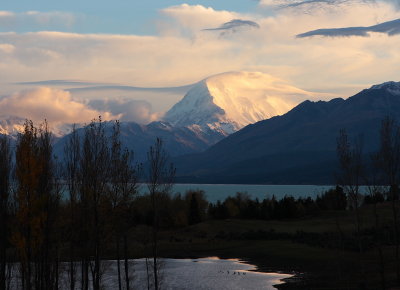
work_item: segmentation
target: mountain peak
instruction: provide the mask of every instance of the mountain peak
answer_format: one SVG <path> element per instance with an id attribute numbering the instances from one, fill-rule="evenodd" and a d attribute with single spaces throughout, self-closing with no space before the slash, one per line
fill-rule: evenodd
<path id="1" fill-rule="evenodd" d="M 16 138 L 19 134 L 24 132 L 26 119 L 16 116 L 10 115 L 6 116 L 1 114 L 0 119 L 0 134 L 7 135 L 11 136 L 12 138 Z M 73 124 L 61 123 L 57 124 L 50 124 L 50 130 L 55 138 L 61 137 L 71 132 Z M 40 122 L 35 124 L 36 126 L 40 126 Z M 78 128 L 83 125 L 78 124 Z"/>
<path id="2" fill-rule="evenodd" d="M 227 135 L 232 133 L 242 128 L 246 125 L 286 113 L 301 101 L 309 98 L 312 94 L 289 85 L 283 81 L 270 75 L 259 72 L 227 72 L 207 78 L 197 84 L 185 95 L 183 99 L 171 108 L 166 114 L 164 119 L 174 125 L 182 127 L 187 126 L 198 125 L 204 130 L 209 130 L 218 131 Z"/>
<path id="3" fill-rule="evenodd" d="M 10 135 L 14 137 L 16 137 L 19 133 L 23 132 L 24 128 L 25 119 L 19 117 L 13 116 L 0 116 L 0 134 L 6 135 Z"/>
<path id="4" fill-rule="evenodd" d="M 394 95 L 400 95 L 400 82 L 390 81 L 380 84 L 376 85 L 374 85 L 369 89 L 375 90 L 384 89 Z"/>

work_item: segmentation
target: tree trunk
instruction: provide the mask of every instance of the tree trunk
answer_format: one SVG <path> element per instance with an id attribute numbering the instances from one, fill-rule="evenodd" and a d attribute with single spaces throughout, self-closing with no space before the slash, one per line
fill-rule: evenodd
<path id="1" fill-rule="evenodd" d="M 398 185 L 395 186 L 391 186 L 392 196 L 392 211 L 394 227 L 395 239 L 395 252 L 396 268 L 396 272 L 397 284 L 400 285 L 400 260 L 399 245 L 400 241 L 399 237 L 398 216 L 396 203 L 397 199 L 396 192 L 397 192 L 396 188 L 392 188 L 397 186 Z"/>
<path id="2" fill-rule="evenodd" d="M 117 235 L 116 241 L 117 253 L 117 266 L 118 284 L 118 289 L 121 290 L 122 290 L 121 272 L 120 261 L 120 239 L 118 233 Z"/>
<path id="3" fill-rule="evenodd" d="M 148 258 L 146 257 L 145 259 L 146 267 L 147 283 L 147 289 L 150 290 L 150 275 L 149 271 Z"/>
<path id="4" fill-rule="evenodd" d="M 125 268 L 125 273 L 126 289 L 129 290 L 130 288 L 129 268 L 128 254 L 127 247 L 127 236 L 125 233 L 124 238 L 124 250 Z"/>

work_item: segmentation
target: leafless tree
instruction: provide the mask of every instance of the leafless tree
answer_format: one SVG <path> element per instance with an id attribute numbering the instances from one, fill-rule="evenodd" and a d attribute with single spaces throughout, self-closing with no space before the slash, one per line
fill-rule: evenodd
<path id="1" fill-rule="evenodd" d="M 123 285 L 121 277 L 121 256 L 120 243 L 122 238 L 123 242 L 125 285 L 125 289 L 130 289 L 130 274 L 128 256 L 128 247 L 127 243 L 128 237 L 130 213 L 130 209 L 134 198 L 138 190 L 138 175 L 141 168 L 133 163 L 133 153 L 125 148 L 123 149 L 120 139 L 120 123 L 116 121 L 113 127 L 113 133 L 111 137 L 110 173 L 109 194 L 108 198 L 111 204 L 111 220 L 113 224 L 116 238 L 117 254 L 117 269 L 119 290 Z"/>
<path id="2" fill-rule="evenodd" d="M 84 128 L 84 134 L 79 168 L 80 168 L 79 178 L 80 186 L 80 197 L 82 205 L 82 215 L 86 224 L 85 228 L 87 231 L 82 238 L 85 244 L 85 248 L 86 253 L 93 253 L 92 258 L 88 256 L 85 257 L 83 263 L 84 270 L 83 275 L 84 284 L 82 289 L 88 289 L 88 270 L 90 265 L 92 277 L 92 286 L 95 290 L 100 289 L 101 283 L 101 261 L 102 241 L 101 236 L 103 232 L 104 221 L 101 215 L 101 203 L 107 190 L 107 185 L 109 181 L 109 148 L 105 130 L 105 125 L 99 116 L 99 119 L 92 121 L 89 125 Z"/>
<path id="3" fill-rule="evenodd" d="M 149 169 L 148 168 L 147 185 L 150 196 L 153 215 L 152 240 L 152 246 L 153 262 L 152 264 L 154 280 L 154 289 L 156 290 L 160 289 L 160 283 L 159 276 L 160 264 L 158 260 L 159 253 L 158 252 L 158 234 L 160 217 L 159 214 L 159 199 L 164 195 L 170 193 L 175 175 L 176 171 L 172 163 L 169 163 L 168 159 L 168 155 L 164 148 L 164 144 L 160 138 L 157 138 L 155 144 L 151 146 L 147 154 L 147 158 Z"/>
<path id="4" fill-rule="evenodd" d="M 359 136 L 352 145 L 350 141 L 349 141 L 347 133 L 343 128 L 339 133 L 337 140 L 337 152 L 340 168 L 340 173 L 336 176 L 338 184 L 342 186 L 350 202 L 350 206 L 354 213 L 354 221 L 357 244 L 358 244 L 359 260 L 359 266 L 363 277 L 365 277 L 364 265 L 361 258 L 362 258 L 363 249 L 361 237 L 361 222 L 359 208 L 362 202 L 360 191 L 360 187 L 364 176 L 364 170 L 362 145 L 362 138 Z"/>
<path id="5" fill-rule="evenodd" d="M 376 247 L 378 252 L 380 279 L 381 277 L 381 286 L 382 290 L 386 289 L 385 263 L 383 247 L 383 229 L 378 211 L 377 204 L 382 194 L 385 190 L 385 186 L 381 185 L 382 181 L 380 177 L 379 162 L 379 154 L 373 153 L 371 156 L 371 165 L 365 178 L 365 183 L 367 186 L 369 196 L 372 198 L 373 206 L 373 210 L 375 225 L 375 239 Z"/>
<path id="6" fill-rule="evenodd" d="M 400 162 L 400 127 L 393 117 L 387 117 L 382 121 L 380 133 L 380 147 L 377 160 L 378 164 L 384 175 L 385 180 L 384 182 L 389 185 L 389 194 L 388 198 L 391 200 L 393 221 L 393 226 L 395 237 L 395 249 L 396 271 L 397 282 L 400 284 L 400 258 L 399 245 L 400 241 L 399 230 L 398 205 L 399 195 L 398 188 L 399 184 Z"/>
<path id="7" fill-rule="evenodd" d="M 360 230 L 361 224 L 359 212 L 359 207 L 362 201 L 361 199 L 360 188 L 364 174 L 363 153 L 363 146 L 362 139 L 360 136 L 355 140 L 354 145 L 350 142 L 346 131 L 343 128 L 339 133 L 337 140 L 337 152 L 340 168 L 340 173 L 336 176 L 338 184 L 342 186 L 350 201 L 350 205 L 355 213 L 356 232 L 358 239 L 360 238 Z M 359 240 L 359 251 L 362 252 L 362 246 Z"/>
<path id="8" fill-rule="evenodd" d="M 76 229 L 78 221 L 77 216 L 77 200 L 79 185 L 79 181 L 78 177 L 80 156 L 81 140 L 75 125 L 74 125 L 71 133 L 69 136 L 64 148 L 64 174 L 68 192 L 69 194 L 69 224 L 68 228 L 69 250 L 69 282 L 71 290 L 75 290 L 76 278 L 75 255 L 75 250 L 78 244 L 78 238 Z"/>

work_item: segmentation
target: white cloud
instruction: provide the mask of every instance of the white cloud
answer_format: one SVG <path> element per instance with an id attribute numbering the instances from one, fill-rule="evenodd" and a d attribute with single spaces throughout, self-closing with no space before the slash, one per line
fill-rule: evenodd
<path id="1" fill-rule="evenodd" d="M 7 54 L 9 54 L 13 52 L 14 52 L 15 48 L 15 46 L 10 44 L 4 43 L 5 44 L 0 44 L 0 52 Z"/>
<path id="2" fill-rule="evenodd" d="M 152 109 L 152 106 L 149 102 L 141 100 L 132 100 L 124 98 L 114 98 L 112 99 L 104 99 L 92 100 L 87 104 L 91 107 L 97 110 L 102 110 L 108 111 L 115 115 L 119 115 L 121 121 L 132 122 L 143 124 L 147 124 L 160 118 L 160 114 L 154 113 Z"/>
<path id="3" fill-rule="evenodd" d="M 235 12 L 223 10 L 221 11 L 215 10 L 211 7 L 205 7 L 201 5 L 193 5 L 184 4 L 170 7 L 161 10 L 161 14 L 165 17 L 159 27 L 162 33 L 170 33 L 174 30 L 174 33 L 180 33 L 192 36 L 203 29 L 211 27 L 216 27 L 231 20 L 240 18 L 240 14 Z"/>
<path id="4" fill-rule="evenodd" d="M 55 125 L 65 123 L 86 123 L 95 118 L 101 115 L 104 120 L 116 119 L 120 116 L 111 115 L 111 113 L 100 110 L 95 110 L 82 103 L 73 100 L 69 92 L 43 87 L 32 90 L 28 90 L 12 94 L 12 95 L 4 97 L 0 99 L 0 115 L 7 116 L 16 116 L 22 118 L 30 119 L 36 122 L 42 122 L 45 118 L 51 124 Z"/>

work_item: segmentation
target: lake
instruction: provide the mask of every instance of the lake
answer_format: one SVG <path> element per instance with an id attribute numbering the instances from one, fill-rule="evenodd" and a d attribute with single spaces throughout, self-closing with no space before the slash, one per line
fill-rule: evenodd
<path id="1" fill-rule="evenodd" d="M 288 278 L 294 275 L 278 273 L 267 273 L 257 272 L 256 266 L 250 264 L 236 259 L 222 259 L 215 257 L 191 259 L 174 259 L 164 258 L 159 260 L 161 267 L 159 274 L 161 289 L 168 290 L 242 290 L 252 290 L 254 289 L 267 290 L 277 289 L 273 286 L 283 283 L 282 279 Z M 132 289 L 147 289 L 147 276 L 146 259 L 141 259 L 129 260 L 131 277 L 131 285 Z M 115 260 L 103 260 L 101 264 L 102 274 L 102 289 L 118 289 L 117 264 Z M 70 287 L 68 275 L 69 263 L 61 263 L 60 268 L 60 272 L 59 289 L 69 289 Z M 18 267 L 14 267 L 11 279 L 11 289 L 21 288 L 20 281 L 15 278 L 19 276 Z M 80 285 L 80 275 L 81 271 L 79 262 L 76 265 L 76 274 L 77 284 Z M 122 279 L 124 279 L 124 265 L 122 261 L 121 265 L 122 271 Z M 149 272 L 151 278 L 151 265 L 148 259 Z M 155 289 L 152 286 L 152 281 L 150 278 L 150 289 Z M 91 281 L 89 289 L 92 289 L 91 285 Z M 91 277 L 89 274 L 89 281 Z"/>
<path id="2" fill-rule="evenodd" d="M 254 289 L 267 290 L 277 289 L 272 285 L 282 284 L 282 279 L 293 276 L 286 274 L 257 272 L 256 266 L 241 261 L 237 259 L 220 259 L 216 257 L 193 259 L 162 259 L 160 276 L 161 278 L 161 289 L 170 290 L 215 290 L 252 290 Z M 146 268 L 145 259 L 138 259 L 133 262 L 134 274 L 133 285 L 133 289 L 147 289 Z M 108 261 L 108 265 L 105 269 L 104 278 L 104 289 L 118 289 L 116 261 Z"/>
<path id="3" fill-rule="evenodd" d="M 261 200 L 267 197 L 272 197 L 274 194 L 277 199 L 283 198 L 286 195 L 290 195 L 296 198 L 301 197 L 310 197 L 314 198 L 318 195 L 334 187 L 333 185 L 248 185 L 226 184 L 175 184 L 173 187 L 173 192 L 183 194 L 188 190 L 203 190 L 205 193 L 208 201 L 215 203 L 219 200 L 222 201 L 228 197 L 233 196 L 238 192 L 247 192 L 251 198 Z M 147 187 L 143 184 L 140 189 L 143 194 L 147 191 Z"/>

